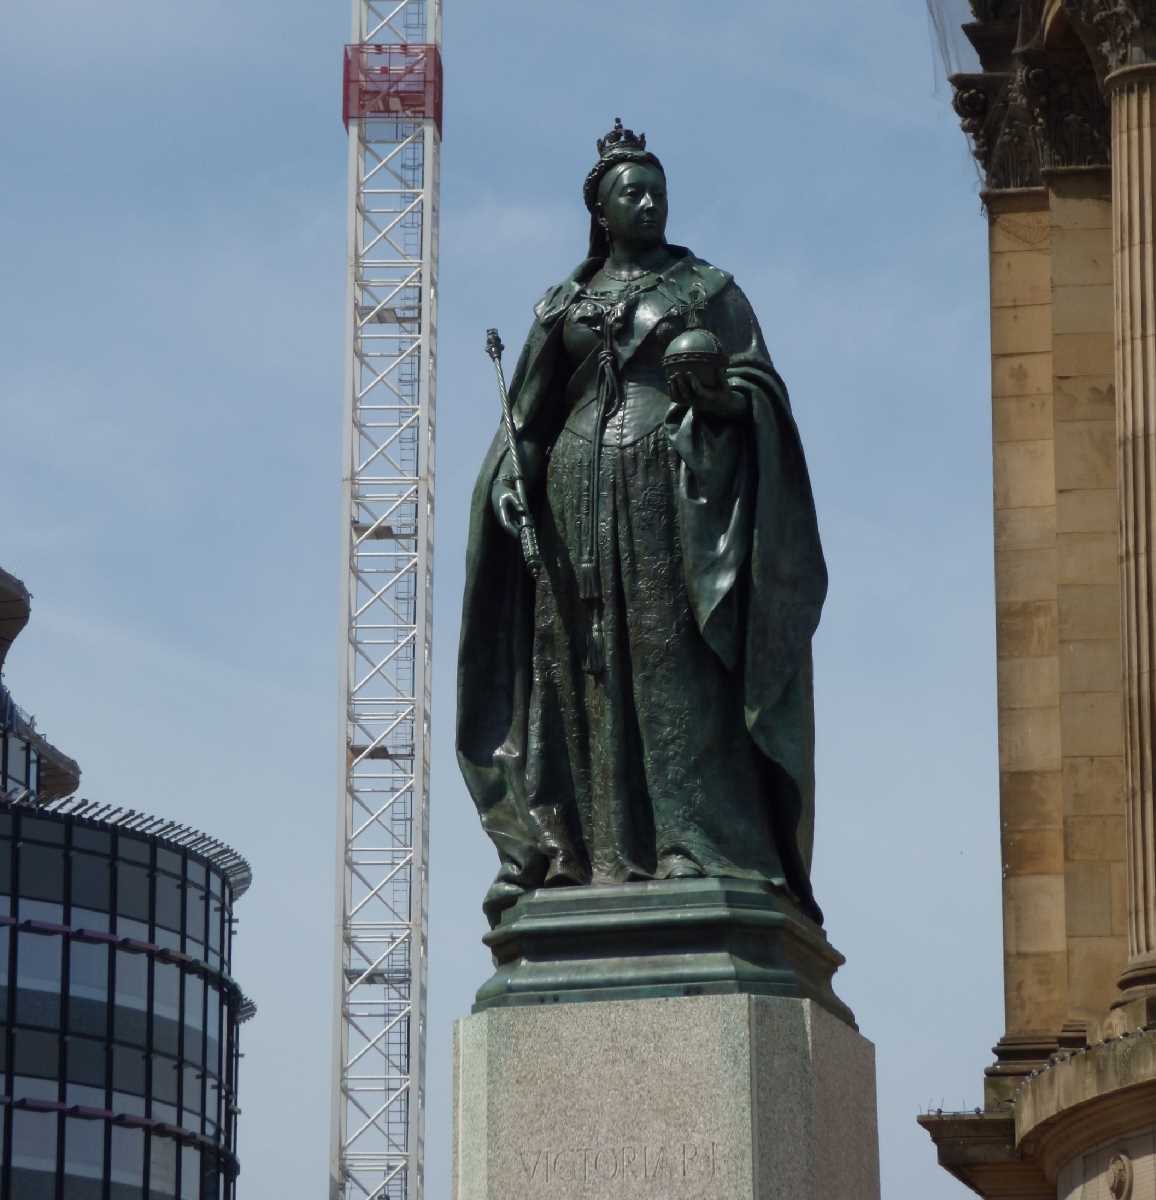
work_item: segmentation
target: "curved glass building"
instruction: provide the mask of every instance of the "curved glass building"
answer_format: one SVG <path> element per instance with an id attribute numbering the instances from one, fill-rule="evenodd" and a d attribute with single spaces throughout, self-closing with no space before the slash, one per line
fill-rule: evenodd
<path id="1" fill-rule="evenodd" d="M 35 732 L 34 723 L 0 693 L 5 770 L 0 816 L 0 1197 L 29 1200 L 233 1200 L 238 1167 L 236 1151 L 238 1027 L 253 1011 L 230 974 L 235 903 L 250 884 L 250 869 L 241 857 L 219 842 L 176 823 L 60 795 L 61 788 L 79 783 L 79 768 Z M 0 639 L 5 634 L 5 594 L 14 590 L 0 577 Z"/>

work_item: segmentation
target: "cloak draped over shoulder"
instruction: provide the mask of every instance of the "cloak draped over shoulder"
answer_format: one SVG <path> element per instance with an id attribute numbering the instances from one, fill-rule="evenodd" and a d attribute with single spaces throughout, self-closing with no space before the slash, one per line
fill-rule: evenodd
<path id="1" fill-rule="evenodd" d="M 573 364 L 562 341 L 566 318 L 601 263 L 590 259 L 542 298 L 508 390 L 531 478 L 530 493 L 547 569 L 536 583 L 523 566 L 518 542 L 499 526 L 490 492 L 504 470 L 506 447 L 500 428 L 486 456 L 472 498 L 458 681 L 457 752 L 464 777 L 502 864 L 485 906 L 491 922 L 526 889 L 545 885 L 662 877 L 664 856 L 687 860 L 701 874 L 760 878 L 789 890 L 806 912 L 821 921 L 809 884 L 814 806 L 814 730 L 810 650 L 828 585 L 808 473 L 784 384 L 773 367 L 750 304 L 729 275 L 673 246 L 677 258 L 655 290 L 634 300 L 614 351 L 624 373 L 660 322 L 684 318 L 694 287 L 706 293 L 702 319 L 729 355 L 728 384 L 747 401 L 748 415 L 724 419 L 671 403 L 652 436 L 604 457 L 605 526 L 599 525 L 612 651 L 604 681 L 582 674 L 571 562 L 580 480 L 589 446 L 565 425 L 592 373 L 589 362 Z"/>

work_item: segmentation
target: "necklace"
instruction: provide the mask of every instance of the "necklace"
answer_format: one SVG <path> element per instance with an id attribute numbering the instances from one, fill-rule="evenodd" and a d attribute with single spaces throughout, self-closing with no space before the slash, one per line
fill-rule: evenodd
<path id="1" fill-rule="evenodd" d="M 657 273 L 651 270 L 641 268 L 619 272 L 612 269 L 605 263 L 602 268 L 602 273 L 609 278 L 621 282 L 632 282 Z"/>

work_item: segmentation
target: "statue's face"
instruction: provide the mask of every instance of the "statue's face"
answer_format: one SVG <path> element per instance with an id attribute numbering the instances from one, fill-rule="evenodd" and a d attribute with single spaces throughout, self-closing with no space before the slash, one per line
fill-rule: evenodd
<path id="1" fill-rule="evenodd" d="M 668 209 L 665 177 L 658 168 L 648 163 L 632 163 L 614 173 L 601 204 L 607 232 L 613 243 L 646 248 L 664 243 Z"/>

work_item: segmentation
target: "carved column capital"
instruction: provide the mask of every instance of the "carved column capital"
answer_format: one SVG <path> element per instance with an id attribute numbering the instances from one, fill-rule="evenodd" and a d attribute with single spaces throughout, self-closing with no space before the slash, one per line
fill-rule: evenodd
<path id="1" fill-rule="evenodd" d="M 1081 37 L 1050 38 L 1044 26 L 1044 9 L 1039 4 L 1025 5 L 1019 0 L 970 0 L 975 20 L 963 28 L 980 57 L 981 71 L 953 76 L 954 107 L 970 140 L 988 191 L 1042 187 L 1045 173 L 1058 168 L 1107 167 L 1111 153 L 1109 110 L 1098 79 L 1105 71 L 1086 49 L 1094 22 L 1106 28 L 1100 9 L 1115 11 L 1115 5 L 1156 9 L 1156 0 L 1061 0 L 1070 9 L 1088 9 L 1080 18 L 1068 12 Z"/>
<path id="2" fill-rule="evenodd" d="M 1031 129 L 1042 171 L 1068 167 L 1106 166 L 1110 161 L 1110 128 L 1109 109 L 1089 63 L 1055 57 L 1045 58 L 1024 56 L 1013 83 L 1029 116 Z"/>
<path id="3" fill-rule="evenodd" d="M 955 90 L 953 105 L 983 173 L 988 191 L 1042 186 L 1045 172 L 1056 168 L 1106 166 L 1110 160 L 1109 110 L 1088 62 L 1026 53 L 1015 55 L 1011 72 L 958 75 L 950 80 Z"/>
<path id="4" fill-rule="evenodd" d="M 1123 68 L 1156 62 L 1156 0 L 1064 0 L 1065 7 L 1074 24 L 1089 47 L 1098 57 L 1105 73 L 1110 74 Z"/>

